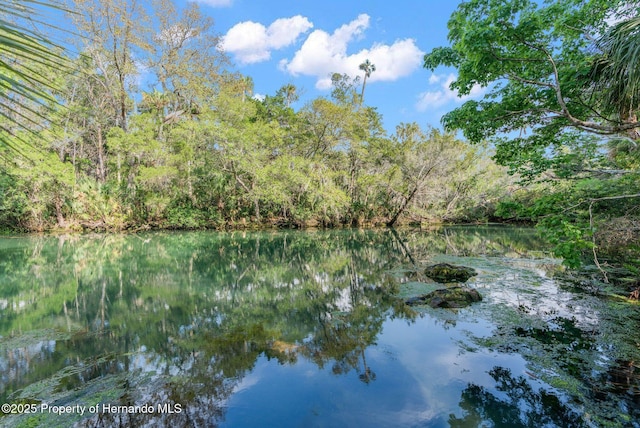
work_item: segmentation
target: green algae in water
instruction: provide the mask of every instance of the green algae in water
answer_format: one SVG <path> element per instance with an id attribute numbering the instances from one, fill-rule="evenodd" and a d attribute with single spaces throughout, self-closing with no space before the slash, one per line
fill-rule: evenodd
<path id="1" fill-rule="evenodd" d="M 75 333 L 52 329 L 39 329 L 17 334 L 14 331 L 10 336 L 0 337 L 0 345 L 6 349 L 15 349 L 32 347 L 45 342 L 66 340 L 71 338 Z"/>
<path id="2" fill-rule="evenodd" d="M 402 283 L 399 287 L 397 294 L 398 298 L 404 299 L 418 296 L 430 293 L 437 290 L 445 288 L 442 284 L 434 283 L 428 283 L 416 281 L 412 281 L 408 282 Z"/>
<path id="3" fill-rule="evenodd" d="M 2 379 L 3 394 L 14 402 L 30 400 L 87 405 L 102 403 L 147 403 L 156 400 L 182 404 L 188 411 L 162 419 L 126 419 L 124 424 L 182 426 L 187 424 L 247 426 L 272 425 L 447 426 L 450 408 L 459 420 L 474 416 L 477 425 L 499 425 L 500 413 L 535 416 L 551 422 L 573 411 L 588 424 L 622 426 L 640 417 L 640 410 L 624 389 L 637 388 L 637 368 L 627 363 L 640 360 L 638 343 L 628 332 L 640 329 L 637 307 L 579 292 L 550 277 L 554 260 L 538 258 L 545 247 L 523 228 L 448 228 L 436 232 L 397 231 L 403 246 L 387 231 L 348 231 L 229 233 L 158 233 L 61 238 L 20 238 L 11 243 L 12 251 L 3 253 L 0 241 L 0 300 L 29 303 L 21 308 L 10 304 L 0 311 L 1 363 L 9 365 L 15 377 Z M 456 312 L 443 309 L 407 308 L 402 299 L 445 287 L 428 281 L 418 268 L 439 261 L 473 267 L 479 274 L 471 281 L 484 300 Z M 41 426 L 97 425 L 99 419 L 83 420 L 47 416 L 47 420 L 0 416 L 2 426 L 21 424 Z M 630 372 L 630 384 L 618 386 L 614 380 Z M 116 416 L 99 420 L 105 426 L 118 425 Z"/>
<path id="4" fill-rule="evenodd" d="M 613 342 L 606 349 L 599 345 L 601 340 L 610 341 L 607 336 L 596 330 L 594 326 L 579 326 L 575 319 L 555 318 L 545 319 L 517 309 L 503 307 L 495 313 L 502 320 L 492 336 L 474 338 L 476 345 L 503 352 L 521 354 L 527 359 L 530 371 L 553 388 L 571 397 L 573 402 L 578 403 L 588 417 L 590 423 L 599 426 L 623 426 L 628 420 L 628 415 L 621 408 L 621 404 L 607 391 L 610 375 L 606 372 L 611 370 L 611 365 L 603 362 L 626 355 L 627 341 Z M 640 370 L 636 369 L 636 373 L 628 372 L 630 384 L 625 387 L 636 391 L 632 394 L 640 395 Z"/>
<path id="5" fill-rule="evenodd" d="M 60 383 L 70 375 L 81 373 L 81 368 L 75 367 L 62 371 L 49 379 L 39 382 L 20 391 L 16 396 L 11 398 L 10 403 L 28 402 L 47 403 L 50 407 L 59 406 L 83 406 L 87 408 L 93 405 L 116 402 L 126 393 L 126 374 L 111 375 L 98 378 L 84 383 L 82 388 L 70 389 L 60 388 Z M 19 415 L 7 415 L 0 419 L 0 426 L 5 427 L 68 427 L 92 415 L 86 413 L 82 415 L 78 413 L 58 414 L 43 412 L 32 415 L 27 414 Z"/>

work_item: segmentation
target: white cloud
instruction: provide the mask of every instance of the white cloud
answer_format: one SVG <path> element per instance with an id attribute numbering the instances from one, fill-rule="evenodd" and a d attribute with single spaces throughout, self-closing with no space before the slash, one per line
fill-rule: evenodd
<path id="1" fill-rule="evenodd" d="M 450 102 L 461 103 L 472 98 L 477 98 L 481 96 L 485 93 L 485 88 L 475 84 L 469 94 L 460 97 L 456 91 L 450 89 L 451 83 L 458 79 L 456 75 L 452 73 L 448 75 L 440 75 L 432 74 L 429 79 L 429 84 L 440 84 L 440 89 L 433 91 L 425 91 L 418 95 L 418 100 L 416 103 L 416 109 L 422 112 L 436 109 Z"/>
<path id="2" fill-rule="evenodd" d="M 243 64 L 248 64 L 260 62 L 270 59 L 272 50 L 280 49 L 294 43 L 300 34 L 304 33 L 314 26 L 306 17 L 298 15 L 290 18 L 282 18 L 275 21 L 267 28 L 262 24 L 250 21 L 241 22 L 232 27 L 223 38 L 221 46 L 225 51 L 233 53 L 238 60 Z"/>
<path id="3" fill-rule="evenodd" d="M 232 5 L 233 0 L 194 0 L 198 3 L 214 7 L 227 7 Z"/>
<path id="4" fill-rule="evenodd" d="M 267 29 L 267 35 L 269 39 L 269 44 L 272 48 L 277 49 L 285 47 L 295 42 L 299 35 L 304 33 L 313 27 L 313 24 L 305 17 L 299 15 L 289 18 L 280 18 L 273 22 Z"/>
<path id="5" fill-rule="evenodd" d="M 134 59 L 134 66 L 136 70 L 136 74 L 133 76 L 133 80 L 137 86 L 141 85 L 150 74 L 150 70 L 143 60 Z"/>
<path id="6" fill-rule="evenodd" d="M 442 79 L 443 75 L 438 75 L 434 73 L 432 73 L 429 79 L 429 83 L 432 84 L 438 83 L 441 79 Z"/>
<path id="7" fill-rule="evenodd" d="M 354 20 L 340 27 L 330 34 L 322 30 L 316 30 L 312 32 L 291 60 L 284 60 L 280 62 L 281 69 L 293 75 L 307 75 L 317 77 L 316 88 L 321 89 L 327 89 L 332 85 L 328 74 L 336 72 L 349 74 L 352 78 L 362 74 L 358 67 L 364 61 L 368 59 L 376 66 L 376 70 L 369 78 L 368 82 L 383 81 L 392 81 L 404 76 L 408 75 L 420 66 L 424 54 L 416 45 L 413 39 L 399 40 L 390 45 L 380 44 L 375 44 L 369 49 L 365 49 L 353 54 L 348 54 L 347 49 L 350 42 L 362 36 L 364 32 L 369 26 L 370 17 L 362 13 Z"/>

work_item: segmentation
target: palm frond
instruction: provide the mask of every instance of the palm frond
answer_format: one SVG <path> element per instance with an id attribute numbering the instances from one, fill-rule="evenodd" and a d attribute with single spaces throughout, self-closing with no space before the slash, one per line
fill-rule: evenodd
<path id="1" fill-rule="evenodd" d="M 595 82 L 595 87 L 604 104 L 605 108 L 618 114 L 621 120 L 626 120 L 640 107 L 640 16 L 635 16 L 613 25 L 598 41 L 597 46 L 601 54 L 594 64 L 592 71 L 592 77 Z"/>
<path id="2" fill-rule="evenodd" d="M 54 94 L 57 88 L 53 80 L 42 74 L 42 70 L 71 70 L 70 61 L 64 56 L 65 48 L 54 42 L 43 33 L 56 27 L 40 19 L 43 10 L 67 11 L 62 5 L 54 0 L 47 1 L 33 0 L 5 0 L 0 6 L 0 105 L 2 110 L 0 116 L 5 119 L 0 131 L 0 146 L 12 147 L 11 138 L 17 138 L 13 129 L 25 129 L 31 131 L 35 125 L 46 123 L 48 110 L 57 103 Z"/>

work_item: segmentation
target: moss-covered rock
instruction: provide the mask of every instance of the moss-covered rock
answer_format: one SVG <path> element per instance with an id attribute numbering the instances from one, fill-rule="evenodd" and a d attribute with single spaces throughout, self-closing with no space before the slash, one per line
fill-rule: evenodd
<path id="1" fill-rule="evenodd" d="M 411 298 L 406 300 L 405 303 L 411 306 L 420 305 L 428 305 L 434 308 L 460 308 L 465 307 L 475 302 L 481 301 L 482 297 L 476 289 L 464 286 L 458 286 L 433 291 L 424 295 Z"/>
<path id="2" fill-rule="evenodd" d="M 466 282 L 471 277 L 477 275 L 477 272 L 472 268 L 461 266 L 453 265 L 446 263 L 442 263 L 429 266 L 425 269 L 425 275 L 435 281 L 441 283 L 462 282 Z"/>

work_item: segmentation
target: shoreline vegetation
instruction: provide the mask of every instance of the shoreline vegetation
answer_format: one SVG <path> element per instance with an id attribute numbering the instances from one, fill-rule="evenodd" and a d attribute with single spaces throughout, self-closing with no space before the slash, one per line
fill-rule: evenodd
<path id="1" fill-rule="evenodd" d="M 206 223 L 187 225 L 177 225 L 164 223 L 124 224 L 108 224 L 101 221 L 66 221 L 64 226 L 52 225 L 46 228 L 36 229 L 23 229 L 7 227 L 0 229 L 0 236 L 11 234 L 21 235 L 26 234 L 56 234 L 77 233 L 81 234 L 90 233 L 133 233 L 149 231 L 229 231 L 306 230 L 359 229 L 385 229 L 389 228 L 404 229 L 408 228 L 429 230 L 444 227 L 479 225 L 498 226 L 528 226 L 533 227 L 537 224 L 529 220 L 507 221 L 495 221 L 488 219 L 479 219 L 468 221 L 435 221 L 401 220 L 390 226 L 387 219 L 373 219 L 360 222 L 346 223 L 325 223 L 314 219 L 303 221 L 295 221 L 283 218 L 274 218 L 262 219 L 259 223 L 252 219 L 242 218 L 236 221 L 223 223 Z"/>
<path id="2" fill-rule="evenodd" d="M 481 85 L 487 89 L 482 100 L 468 100 L 442 118 L 443 129 L 403 122 L 388 130 L 377 108 L 364 102 L 367 79 L 376 74 L 376 66 L 367 58 L 352 74 L 332 73 L 330 94 L 300 103 L 301 88 L 286 82 L 274 93 L 257 97 L 252 78 L 237 71 L 223 50 L 212 19 L 204 15 L 195 1 L 180 9 L 171 0 L 156 0 L 148 8 L 129 0 L 75 0 L 67 4 L 51 2 L 58 14 L 73 10 L 66 18 L 76 41 L 72 50 L 48 41 L 58 28 L 47 27 L 43 18 L 34 26 L 22 25 L 48 3 L 20 0 L 2 10 L 12 19 L 0 28 L 7 48 L 0 53 L 0 81 L 4 86 L 0 111 L 0 230 L 53 232 L 226 229 L 381 226 L 409 224 L 498 222 L 536 225 L 555 253 L 571 268 L 595 263 L 607 282 L 606 266 L 620 266 L 640 278 L 640 136 L 637 115 L 640 110 L 640 79 L 634 47 L 640 42 L 640 19 L 627 2 L 605 0 L 583 3 L 565 0 L 543 5 L 533 1 L 490 3 L 479 0 L 462 1 L 449 20 L 450 46 L 436 48 L 424 56 L 424 68 L 455 67 L 459 73 L 450 87 L 463 97 Z"/>
<path id="3" fill-rule="evenodd" d="M 186 225 L 171 224 L 167 222 L 149 223 L 126 223 L 110 224 L 100 220 L 81 221 L 77 220 L 66 220 L 63 226 L 52 223 L 47 227 L 33 229 L 6 227 L 0 229 L 0 237 L 12 234 L 18 235 L 31 234 L 53 234 L 132 233 L 151 231 L 257 231 L 280 230 L 321 230 L 344 229 L 404 229 L 408 228 L 430 230 L 445 227 L 478 225 L 497 226 L 526 226 L 535 227 L 536 223 L 526 219 L 515 219 L 485 218 L 450 220 L 425 220 L 406 218 L 399 219 L 394 225 L 389 225 L 389 218 L 377 218 L 347 223 L 338 223 L 324 222 L 318 219 L 296 220 L 281 217 L 275 218 L 263 218 L 258 221 L 254 218 L 241 218 L 237 220 L 218 223 L 201 223 Z"/>

